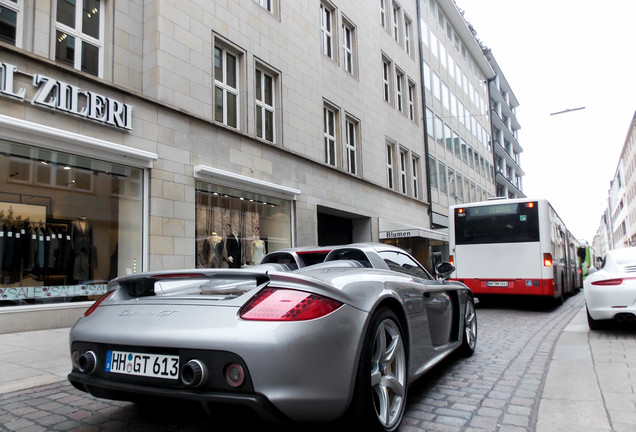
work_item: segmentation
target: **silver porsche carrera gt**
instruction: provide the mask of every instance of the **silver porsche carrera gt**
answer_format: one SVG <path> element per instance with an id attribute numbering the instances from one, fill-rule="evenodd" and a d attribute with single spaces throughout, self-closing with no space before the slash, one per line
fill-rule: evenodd
<path id="1" fill-rule="evenodd" d="M 249 406 L 265 419 L 310 422 L 323 422 L 347 418 L 372 430 L 396 431 L 402 419 L 406 403 L 408 385 L 455 350 L 467 356 L 474 352 L 477 339 L 477 322 L 472 292 L 463 284 L 445 280 L 455 267 L 446 262 L 436 266 L 437 280 L 404 250 L 385 244 L 356 244 L 334 247 L 322 263 L 292 271 L 275 264 L 242 269 L 200 269 L 143 273 L 117 278 L 109 283 L 109 290 L 76 323 L 69 334 L 73 368 L 67 379 L 77 388 L 103 398 L 137 401 L 152 396 L 200 401 L 206 407 L 220 402 Z"/>

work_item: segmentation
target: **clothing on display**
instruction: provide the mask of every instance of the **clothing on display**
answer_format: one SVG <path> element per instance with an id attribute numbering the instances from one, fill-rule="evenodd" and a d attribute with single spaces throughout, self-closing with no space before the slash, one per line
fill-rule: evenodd
<path id="1" fill-rule="evenodd" d="M 233 231 L 231 235 L 228 235 L 225 239 L 226 260 L 230 268 L 241 268 L 241 241 L 236 231 Z"/>

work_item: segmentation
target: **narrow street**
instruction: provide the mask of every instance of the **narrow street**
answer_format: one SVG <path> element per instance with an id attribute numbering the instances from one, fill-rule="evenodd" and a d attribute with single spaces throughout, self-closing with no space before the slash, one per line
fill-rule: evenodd
<path id="1" fill-rule="evenodd" d="M 511 299 L 483 302 L 478 305 L 479 335 L 477 352 L 470 358 L 452 358 L 439 365 L 422 379 L 410 386 L 408 406 L 400 431 L 533 431 L 550 357 L 561 331 L 581 308 L 584 301 L 582 294 L 577 294 L 559 307 L 553 307 L 537 301 L 525 299 Z M 36 432 L 53 430 L 66 431 L 207 431 L 250 428 L 264 425 L 261 420 L 245 412 L 227 407 L 220 407 L 208 415 L 197 405 L 186 405 L 173 403 L 140 405 L 97 399 L 76 390 L 66 381 L 0 395 L 0 431 Z M 324 430 L 325 425 L 303 425 L 303 430 Z M 298 426 L 282 426 L 277 429 L 297 430 Z"/>

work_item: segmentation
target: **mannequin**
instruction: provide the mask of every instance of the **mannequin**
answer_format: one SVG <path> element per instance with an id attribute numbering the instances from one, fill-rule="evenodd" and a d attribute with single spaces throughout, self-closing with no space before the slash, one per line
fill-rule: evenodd
<path id="1" fill-rule="evenodd" d="M 91 256 L 93 249 L 93 231 L 91 226 L 88 222 L 85 217 L 80 217 L 72 222 L 71 227 L 71 235 L 72 247 L 75 257 L 72 276 L 77 281 L 91 280 Z"/>
<path id="2" fill-rule="evenodd" d="M 221 261 L 223 250 L 223 238 L 219 236 L 217 232 L 212 232 L 209 239 L 212 252 L 209 267 L 213 268 L 217 268 L 221 267 Z"/>
<path id="3" fill-rule="evenodd" d="M 259 264 L 267 252 L 266 247 L 265 241 L 261 240 L 259 236 L 259 231 L 258 226 L 255 230 L 255 237 L 251 244 L 251 248 L 252 264 Z"/>
<path id="4" fill-rule="evenodd" d="M 241 242 L 238 236 L 238 232 L 236 230 L 232 230 L 231 234 L 225 238 L 226 260 L 230 268 L 241 268 Z"/>

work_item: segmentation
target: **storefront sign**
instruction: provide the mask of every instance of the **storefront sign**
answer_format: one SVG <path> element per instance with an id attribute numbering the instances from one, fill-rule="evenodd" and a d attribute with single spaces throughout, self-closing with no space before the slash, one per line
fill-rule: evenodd
<path id="1" fill-rule="evenodd" d="M 32 83 L 35 93 L 31 96 L 27 95 L 27 88 L 22 87 L 14 80 L 17 74 L 28 74 L 18 71 L 17 67 L 3 61 L 0 65 L 0 95 L 23 101 L 30 101 L 34 105 L 47 108 L 99 122 L 112 126 L 132 131 L 132 105 L 124 103 L 116 99 L 107 97 L 91 91 L 85 91 L 74 85 L 37 73 L 32 76 Z"/>
<path id="2" fill-rule="evenodd" d="M 384 234 L 385 235 L 380 237 L 386 239 L 399 238 L 403 238 L 410 237 L 419 236 L 419 230 L 415 230 L 415 232 L 412 232 L 412 230 L 402 230 L 398 231 L 387 231 L 380 234 Z"/>
<path id="3" fill-rule="evenodd" d="M 107 292 L 107 284 L 89 284 L 85 285 L 49 286 L 23 287 L 14 287 L 0 288 L 0 300 L 16 300 L 39 299 L 66 297 L 101 295 Z"/>

